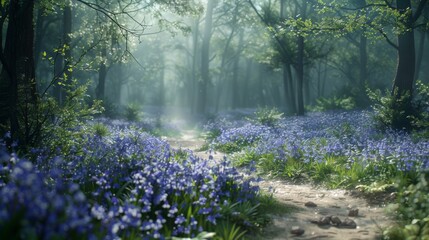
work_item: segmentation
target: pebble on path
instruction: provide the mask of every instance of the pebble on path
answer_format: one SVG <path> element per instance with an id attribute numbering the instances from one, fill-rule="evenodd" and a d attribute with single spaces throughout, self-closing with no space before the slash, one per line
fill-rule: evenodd
<path id="1" fill-rule="evenodd" d="M 306 202 L 305 205 L 307 207 L 313 208 L 317 207 L 317 204 L 313 203 L 315 202 L 310 201 L 308 202 Z"/>
<path id="2" fill-rule="evenodd" d="M 302 228 L 298 226 L 293 226 L 291 229 L 291 234 L 293 234 L 297 236 L 300 236 L 304 234 L 305 232 L 306 231 Z"/>

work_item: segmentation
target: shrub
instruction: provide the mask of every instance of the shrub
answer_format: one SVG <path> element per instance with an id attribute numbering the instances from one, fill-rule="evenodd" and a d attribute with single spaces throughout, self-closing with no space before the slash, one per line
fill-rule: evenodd
<path id="1" fill-rule="evenodd" d="M 270 126 L 274 126 L 281 118 L 282 120 L 283 113 L 279 112 L 276 108 L 261 108 L 255 112 L 255 121 L 263 125 Z"/>
<path id="2" fill-rule="evenodd" d="M 109 130 L 108 127 L 101 123 L 95 123 L 92 127 L 95 135 L 102 137 L 107 136 L 109 134 Z"/>
<path id="3" fill-rule="evenodd" d="M 87 103 L 88 96 L 86 94 L 88 85 L 83 85 L 79 86 L 76 80 L 67 85 L 63 86 L 66 91 L 66 98 L 63 104 L 59 105 L 52 97 L 46 97 L 39 103 L 39 108 L 34 110 L 34 112 L 29 114 L 34 114 L 33 120 L 35 125 L 40 124 L 40 133 L 39 138 L 37 138 L 27 146 L 21 146 L 23 147 L 46 148 L 53 155 L 58 154 L 57 150 L 61 148 L 66 153 L 72 145 L 77 144 L 74 142 L 83 138 L 79 137 L 86 133 L 87 128 L 81 123 L 90 120 L 92 120 L 94 115 L 101 113 L 104 109 L 101 105 L 101 101 L 94 101 L 90 104 Z"/>
<path id="4" fill-rule="evenodd" d="M 125 116 L 124 116 L 126 120 L 131 121 L 139 121 L 140 119 L 139 115 L 140 109 L 140 107 L 136 104 L 130 104 L 126 106 L 125 111 Z"/>
<path id="5" fill-rule="evenodd" d="M 312 111 L 321 111 L 319 112 L 330 110 L 351 110 L 355 108 L 356 106 L 354 99 L 351 97 L 337 98 L 339 97 L 334 97 L 330 98 L 320 98 L 316 100 L 316 105 L 308 108 Z"/>
<path id="6" fill-rule="evenodd" d="M 118 105 L 114 103 L 113 102 L 108 100 L 104 100 L 102 105 L 103 105 L 104 110 L 103 115 L 108 118 L 115 118 L 113 119 L 120 117 L 120 111 Z"/>
<path id="7" fill-rule="evenodd" d="M 397 208 L 400 218 L 405 222 L 404 226 L 394 226 L 386 230 L 384 233 L 386 239 L 396 240 L 403 239 L 427 239 L 429 235 L 429 195 L 427 194 L 429 191 L 429 172 L 421 172 L 419 181 L 415 184 L 412 184 L 400 192 L 398 200 Z"/>
<path id="8" fill-rule="evenodd" d="M 419 81 L 417 83 L 417 93 L 413 100 L 411 93 L 402 93 L 398 99 L 398 93 L 396 89 L 392 94 L 387 91 L 383 97 L 380 91 L 372 91 L 368 89 L 367 91 L 370 98 L 373 102 L 373 108 L 375 112 L 374 118 L 379 128 L 384 129 L 393 128 L 393 129 L 410 131 L 411 130 L 417 130 L 429 126 L 429 116 L 428 112 L 429 108 L 429 85 L 426 85 Z"/>

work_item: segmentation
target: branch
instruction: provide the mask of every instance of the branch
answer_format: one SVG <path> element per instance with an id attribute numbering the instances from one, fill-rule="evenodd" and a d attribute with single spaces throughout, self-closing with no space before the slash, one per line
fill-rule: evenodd
<path id="1" fill-rule="evenodd" d="M 377 3 L 367 4 L 362 6 L 356 7 L 337 6 L 327 5 L 329 4 L 320 4 L 318 1 L 316 4 L 323 7 L 334 9 L 339 9 L 347 11 L 353 11 L 365 9 L 373 7 L 387 7 L 391 9 L 397 9 L 390 4 L 387 0 L 384 0 L 385 4 Z"/>
<path id="2" fill-rule="evenodd" d="M 387 43 L 397 50 L 399 50 L 398 44 L 397 46 L 392 40 L 391 41 L 385 32 L 381 29 L 378 29 L 379 33 L 380 32 L 387 42 Z"/>
<path id="3" fill-rule="evenodd" d="M 273 36 L 281 49 L 282 55 L 291 60 L 292 60 L 292 58 L 282 43 L 281 39 L 278 37 L 277 33 L 278 33 L 277 29 L 269 24 L 259 12 L 253 3 L 252 0 L 248 0 L 249 3 L 257 15 L 261 20 L 268 28 L 273 28 L 276 33 L 277 34 L 273 34 Z"/>
<path id="4" fill-rule="evenodd" d="M 143 35 L 145 30 L 144 25 L 132 17 L 131 20 L 143 28 L 139 30 L 135 30 L 128 28 L 120 23 L 117 19 L 118 14 L 119 15 L 126 15 L 130 18 L 130 12 L 128 12 L 123 9 L 122 12 L 114 12 L 102 7 L 98 4 L 91 3 L 83 0 L 75 0 L 100 13 L 106 17 L 115 25 L 121 30 L 123 36 L 125 31 L 126 32 L 138 37 Z"/>
<path id="5" fill-rule="evenodd" d="M 60 76 L 68 69 L 70 68 L 74 68 L 82 61 L 84 56 L 85 56 L 100 43 L 102 38 L 100 38 L 100 40 L 95 43 L 87 49 L 81 54 L 76 62 L 72 65 L 71 66 L 66 64 L 64 66 L 60 73 L 56 74 L 55 76 L 55 73 L 51 81 L 44 91 L 41 95 L 42 98 L 52 86 L 58 81 Z"/>

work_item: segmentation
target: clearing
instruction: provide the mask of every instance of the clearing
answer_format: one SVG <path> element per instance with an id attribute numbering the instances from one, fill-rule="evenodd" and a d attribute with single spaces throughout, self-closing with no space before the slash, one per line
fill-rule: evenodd
<path id="1" fill-rule="evenodd" d="M 288 213 L 279 213 L 272 216 L 272 223 L 264 230 L 263 239 L 343 239 L 380 239 L 384 228 L 392 224 L 393 220 L 386 212 L 386 206 L 383 200 L 372 199 L 371 201 L 362 197 L 358 191 L 350 191 L 338 189 L 330 190 L 307 184 L 296 184 L 284 181 L 268 179 L 265 179 L 258 184 L 265 191 L 273 192 L 273 196 L 282 204 L 292 210 Z M 199 150 L 205 143 L 196 130 L 184 130 L 179 138 L 166 138 L 173 148 L 189 149 L 197 156 L 201 158 L 208 159 L 210 154 L 209 152 Z M 337 216 L 340 221 L 344 223 L 347 218 L 356 224 L 355 228 L 352 227 L 353 223 L 347 226 L 338 227 L 333 224 L 333 217 L 329 224 L 323 225 L 322 222 L 331 216 Z M 221 159 L 227 155 L 218 152 L 212 154 L 214 161 Z M 292 233 L 294 228 L 298 232 L 304 230 L 304 234 L 298 235 Z M 354 212 L 357 208 L 358 213 Z"/>

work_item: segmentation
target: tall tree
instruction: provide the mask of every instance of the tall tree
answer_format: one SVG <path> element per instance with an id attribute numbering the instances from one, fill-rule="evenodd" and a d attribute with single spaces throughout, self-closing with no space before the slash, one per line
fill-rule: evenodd
<path id="1" fill-rule="evenodd" d="M 37 96 L 35 80 L 34 51 L 34 27 L 33 20 L 34 0 L 18 0 L 16 1 L 1 1 L 0 34 L 0 60 L 2 64 L 2 71 L 0 77 L 0 91 L 1 95 L 0 104 L 0 122 L 3 131 L 9 124 L 11 133 L 12 139 L 20 139 L 24 144 L 29 141 L 33 137 L 30 125 L 30 119 L 25 118 L 25 113 L 37 104 Z M 3 29 L 7 17 L 7 28 L 4 49 L 3 46 Z"/>
<path id="2" fill-rule="evenodd" d="M 210 60 L 210 43 L 212 35 L 212 29 L 213 11 L 217 0 L 208 0 L 207 5 L 205 17 L 205 22 L 201 52 L 201 78 L 198 82 L 197 105 L 197 114 L 205 114 L 207 105 L 207 86 L 210 81 L 210 70 L 209 66 Z"/>

